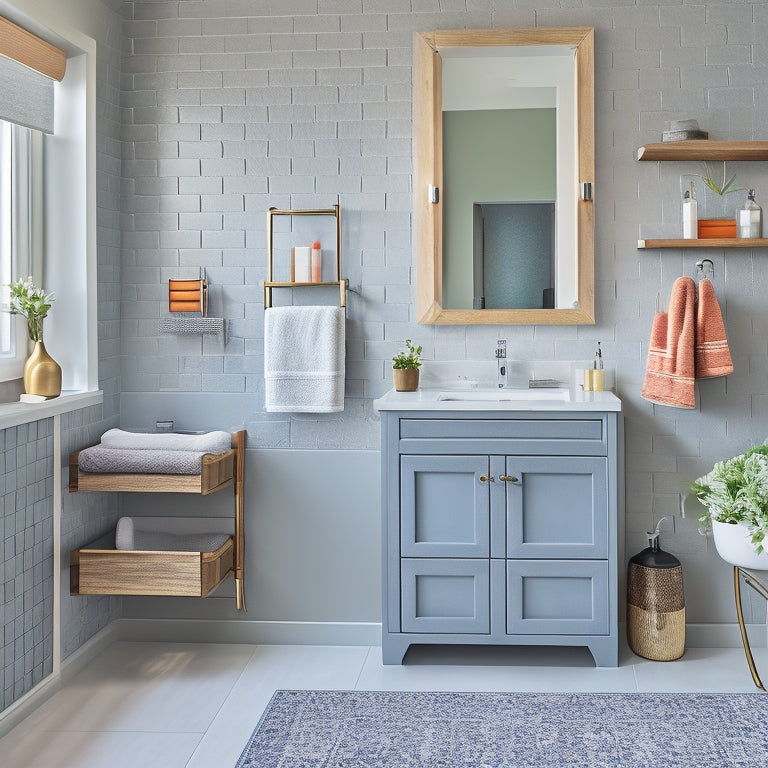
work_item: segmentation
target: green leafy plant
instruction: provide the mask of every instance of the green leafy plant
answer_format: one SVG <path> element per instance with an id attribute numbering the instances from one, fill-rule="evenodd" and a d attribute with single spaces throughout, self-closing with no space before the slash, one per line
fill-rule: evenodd
<path id="1" fill-rule="evenodd" d="M 54 293 L 46 293 L 43 289 L 35 287 L 32 278 L 28 276 L 27 280 L 20 279 L 9 285 L 10 293 L 10 314 L 20 314 L 27 319 L 29 338 L 33 341 L 43 341 L 43 320 L 47 315 L 52 306 L 54 299 Z"/>
<path id="2" fill-rule="evenodd" d="M 422 352 L 422 346 L 414 346 L 411 339 L 406 339 L 405 342 L 407 352 L 400 352 L 393 357 L 393 369 L 418 369 L 422 364 L 420 360 L 420 356 Z"/>
<path id="3" fill-rule="evenodd" d="M 744 453 L 722 462 L 717 462 L 709 473 L 690 484 L 691 491 L 708 510 L 698 518 L 703 528 L 711 527 L 712 520 L 724 523 L 746 523 L 751 537 L 751 542 L 757 553 L 762 552 L 768 532 L 768 444 L 749 449 Z"/>
<path id="4" fill-rule="evenodd" d="M 701 177 L 707 187 L 717 194 L 721 196 L 734 191 L 743 190 L 744 187 L 735 185 L 736 174 L 733 174 L 730 178 L 726 180 L 726 163 L 723 161 L 723 178 L 721 183 L 717 182 L 712 175 L 709 165 L 705 163 L 706 175 L 702 175 Z"/>

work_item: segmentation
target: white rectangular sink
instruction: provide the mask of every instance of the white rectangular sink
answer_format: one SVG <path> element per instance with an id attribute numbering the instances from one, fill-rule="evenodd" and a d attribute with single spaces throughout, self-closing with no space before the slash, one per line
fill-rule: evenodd
<path id="1" fill-rule="evenodd" d="M 559 388 L 554 389 L 542 388 L 520 389 L 490 388 L 482 389 L 447 391 L 441 391 L 437 398 L 438 401 L 477 402 L 495 402 L 516 401 L 549 402 L 553 401 L 566 402 L 571 401 L 569 389 Z"/>

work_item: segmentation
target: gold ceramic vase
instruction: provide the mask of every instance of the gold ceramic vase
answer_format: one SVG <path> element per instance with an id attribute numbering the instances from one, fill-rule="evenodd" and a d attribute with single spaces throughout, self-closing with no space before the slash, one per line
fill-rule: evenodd
<path id="1" fill-rule="evenodd" d="M 47 352 L 42 340 L 34 341 L 34 349 L 24 365 L 23 380 L 26 393 L 51 398 L 57 397 L 61 394 L 62 374 L 61 367 Z"/>

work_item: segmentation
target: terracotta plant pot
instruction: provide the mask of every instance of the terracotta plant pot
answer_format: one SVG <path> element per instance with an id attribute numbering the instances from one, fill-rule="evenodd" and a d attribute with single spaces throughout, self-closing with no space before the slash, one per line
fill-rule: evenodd
<path id="1" fill-rule="evenodd" d="M 393 369 L 393 375 L 394 387 L 396 391 L 417 391 L 419 382 L 419 369 Z"/>

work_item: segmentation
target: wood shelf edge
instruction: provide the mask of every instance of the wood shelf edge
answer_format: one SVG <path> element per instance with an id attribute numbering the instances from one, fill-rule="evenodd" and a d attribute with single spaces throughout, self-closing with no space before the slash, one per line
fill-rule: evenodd
<path id="1" fill-rule="evenodd" d="M 638 249 L 683 248 L 755 248 L 768 247 L 768 238 L 710 238 L 702 239 L 647 238 L 638 240 Z"/>
<path id="2" fill-rule="evenodd" d="M 704 140 L 685 140 L 687 141 L 650 143 L 639 147 L 637 153 L 637 161 L 669 160 L 768 160 L 768 141 L 726 141 Z"/>

